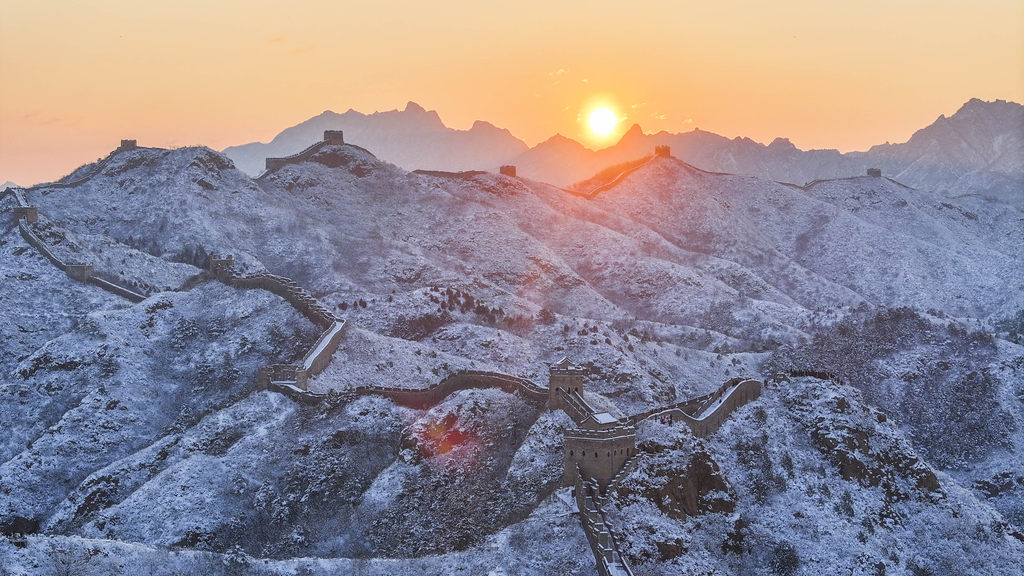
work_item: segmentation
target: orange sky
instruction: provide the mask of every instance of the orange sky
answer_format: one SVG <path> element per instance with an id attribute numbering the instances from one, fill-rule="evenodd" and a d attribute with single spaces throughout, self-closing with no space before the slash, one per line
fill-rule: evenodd
<path id="1" fill-rule="evenodd" d="M 615 101 L 624 120 L 619 133 L 636 121 L 648 132 L 700 129 L 767 142 L 782 135 L 802 148 L 862 149 L 886 141 L 903 141 L 941 114 L 950 115 L 969 98 L 1024 100 L 1024 3 L 1019 0 L 751 1 L 514 2 L 501 4 L 473 1 L 392 2 L 176 0 L 172 2 L 0 0 L 0 178 L 24 185 L 56 178 L 111 151 L 121 138 L 136 138 L 145 146 L 207 145 L 214 148 L 272 138 L 276 133 L 326 109 L 371 111 L 401 108 L 410 99 L 438 112 L 449 127 L 468 128 L 476 118 L 489 120 L 533 144 L 559 132 L 599 148 L 578 120 L 581 110 L 598 94 Z"/>

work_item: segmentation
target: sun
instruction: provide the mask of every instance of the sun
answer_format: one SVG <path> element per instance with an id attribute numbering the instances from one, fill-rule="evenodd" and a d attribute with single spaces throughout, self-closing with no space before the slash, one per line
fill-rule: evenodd
<path id="1" fill-rule="evenodd" d="M 588 124 L 591 131 L 596 135 L 603 138 L 613 132 L 619 120 L 614 112 L 609 107 L 600 107 L 593 110 L 588 117 Z"/>

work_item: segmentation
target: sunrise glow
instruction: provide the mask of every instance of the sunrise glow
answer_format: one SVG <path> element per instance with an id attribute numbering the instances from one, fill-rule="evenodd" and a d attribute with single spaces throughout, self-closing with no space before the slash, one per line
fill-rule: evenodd
<path id="1" fill-rule="evenodd" d="M 591 131 L 596 135 L 600 137 L 606 137 L 614 131 L 618 123 L 618 119 L 615 113 L 609 108 L 605 107 L 594 109 L 588 116 L 588 125 Z"/>

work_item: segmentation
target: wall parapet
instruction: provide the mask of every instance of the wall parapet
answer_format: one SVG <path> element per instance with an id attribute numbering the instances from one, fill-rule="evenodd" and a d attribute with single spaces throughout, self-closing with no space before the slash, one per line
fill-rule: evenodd
<path id="1" fill-rule="evenodd" d="M 345 326 L 345 321 L 335 321 L 334 324 L 322 333 L 311 349 L 303 359 L 302 366 L 308 376 L 314 376 L 322 372 L 327 366 L 340 344 L 343 330 Z"/>
<path id="2" fill-rule="evenodd" d="M 265 163 L 266 171 L 270 171 L 277 170 L 289 164 L 304 162 L 328 143 L 324 141 L 320 141 L 315 143 L 303 150 L 295 154 L 285 157 L 270 157 L 266 158 Z"/>
<path id="3" fill-rule="evenodd" d="M 307 382 L 308 378 L 306 372 L 301 366 L 285 364 L 272 364 L 261 367 L 258 372 L 257 379 L 257 389 L 269 389 L 273 385 L 292 385 L 302 390 L 307 390 Z"/>
<path id="4" fill-rule="evenodd" d="M 528 380 L 500 373 L 474 370 L 466 370 L 450 374 L 436 384 L 426 388 L 415 389 L 399 387 L 361 386 L 355 388 L 356 394 L 370 394 L 381 395 L 401 404 L 411 406 L 424 406 L 438 403 L 451 394 L 460 390 L 496 387 L 513 394 L 519 392 L 529 399 L 541 401 L 547 398 L 547 392 Z"/>
<path id="5" fill-rule="evenodd" d="M 759 380 L 736 378 L 727 382 L 714 393 L 674 405 L 665 406 L 631 416 L 627 419 L 634 424 L 650 418 L 663 416 L 671 417 L 672 421 L 682 421 L 690 427 L 695 436 L 705 437 L 715 433 L 728 416 L 736 409 L 754 400 L 760 396 L 763 384 Z M 694 400 L 700 401 L 694 405 Z"/>
<path id="6" fill-rule="evenodd" d="M 631 569 L 622 557 L 613 526 L 607 518 L 601 506 L 599 499 L 599 489 L 594 483 L 583 480 L 582 473 L 578 473 L 574 486 L 574 493 L 580 516 L 581 524 L 595 558 L 600 576 L 633 576 Z"/>
<path id="7" fill-rule="evenodd" d="M 66 272 L 67 268 L 64 262 L 57 257 L 49 248 L 47 244 L 39 237 L 25 220 L 19 220 L 19 230 L 23 238 L 38 251 L 42 254 L 56 267 L 62 271 Z"/>
<path id="8" fill-rule="evenodd" d="M 66 266 L 66 274 L 71 278 L 84 283 L 87 283 L 93 275 L 94 271 L 93 265 L 81 263 L 68 263 Z"/>
<path id="9" fill-rule="evenodd" d="M 88 282 L 117 295 L 136 303 L 144 301 L 147 297 L 128 288 L 112 280 L 93 274 L 88 278 Z"/>

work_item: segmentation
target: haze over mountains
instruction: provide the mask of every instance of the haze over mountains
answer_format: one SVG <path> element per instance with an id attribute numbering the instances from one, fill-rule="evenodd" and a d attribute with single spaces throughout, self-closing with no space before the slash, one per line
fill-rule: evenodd
<path id="1" fill-rule="evenodd" d="M 338 114 L 329 111 L 282 132 L 268 144 L 254 143 L 224 149 L 240 169 L 254 175 L 263 170 L 265 157 L 282 157 L 298 152 L 318 140 L 325 129 L 343 129 L 349 141 L 361 143 L 381 158 L 408 170 L 494 170 L 502 164 L 515 164 L 521 176 L 562 186 L 582 180 L 609 166 L 649 155 L 656 145 L 670 145 L 673 155 L 703 170 L 757 176 L 772 180 L 802 184 L 818 179 L 837 178 L 863 174 L 866 168 L 876 167 L 905 184 L 924 189 L 955 191 L 962 193 L 982 192 L 1012 198 L 1024 185 L 1022 159 L 1024 155 L 1024 106 L 999 100 L 988 103 L 974 98 L 949 117 L 942 116 L 901 144 L 880 144 L 865 152 L 841 153 L 835 150 L 800 150 L 782 137 L 766 145 L 741 137 L 730 139 L 702 130 L 676 134 L 664 132 L 645 135 L 639 125 L 632 126 L 615 145 L 595 151 L 559 134 L 531 148 L 508 132 L 479 120 L 468 132 L 446 128 L 437 114 L 410 102 L 404 110 L 365 115 L 355 111 Z"/>

